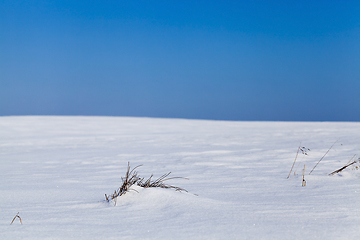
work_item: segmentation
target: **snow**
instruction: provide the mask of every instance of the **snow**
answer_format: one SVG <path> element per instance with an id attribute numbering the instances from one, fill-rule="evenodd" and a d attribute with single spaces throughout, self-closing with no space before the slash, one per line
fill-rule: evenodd
<path id="1" fill-rule="evenodd" d="M 355 161 L 360 155 L 360 122 L 243 122 L 117 117 L 20 116 L 16 117 L 0 117 L 0 239 L 326 239 L 357 239 L 360 235 L 360 195 L 359 170 L 352 166 L 333 176 L 327 174 L 342 167 L 356 154 Z M 120 197 L 116 205 L 106 202 L 104 194 L 111 194 L 121 185 L 121 177 L 125 174 L 128 162 L 133 167 L 142 164 L 138 169 L 139 176 L 148 177 L 153 173 L 155 178 L 171 171 L 170 177 L 185 177 L 190 179 L 172 179 L 167 183 L 187 189 L 188 193 L 167 189 L 134 187 L 136 191 L 131 191 Z M 296 173 L 287 178 L 300 143 L 310 150 L 307 156 L 299 154 L 294 169 Z M 309 176 L 309 172 L 335 142 L 333 147 Z M 302 172 L 305 163 L 306 186 L 302 187 Z M 23 223 L 17 219 L 9 225 L 18 211 Z"/>

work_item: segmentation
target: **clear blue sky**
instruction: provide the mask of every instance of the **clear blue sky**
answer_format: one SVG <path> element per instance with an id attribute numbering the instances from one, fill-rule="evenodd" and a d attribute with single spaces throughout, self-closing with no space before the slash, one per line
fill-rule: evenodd
<path id="1" fill-rule="evenodd" d="M 66 0 L 23 1 L 11 0 L 0 0 L 0 115 L 96 115 L 238 120 L 333 121 L 360 121 L 360 1 L 317 1 L 312 0 L 290 1 L 194 1 L 178 0 L 174 1 Z"/>

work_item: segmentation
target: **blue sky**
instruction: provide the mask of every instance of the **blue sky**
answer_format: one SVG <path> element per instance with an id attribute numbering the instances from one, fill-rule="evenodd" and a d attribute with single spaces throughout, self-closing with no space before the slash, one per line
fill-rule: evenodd
<path id="1" fill-rule="evenodd" d="M 149 1 L 90 1 L 56 1 L 32 1 L 0 0 L 0 115 L 98 115 L 233 120 L 318 121 L 360 121 L 360 1 L 355 1 Z"/>

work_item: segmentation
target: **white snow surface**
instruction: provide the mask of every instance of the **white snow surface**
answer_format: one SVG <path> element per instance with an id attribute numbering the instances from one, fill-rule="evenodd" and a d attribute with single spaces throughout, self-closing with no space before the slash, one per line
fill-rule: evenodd
<path id="1" fill-rule="evenodd" d="M 114 117 L 30 116 L 0 117 L 0 239 L 360 239 L 360 172 L 354 165 L 335 175 L 329 176 L 331 172 L 342 167 L 356 154 L 355 161 L 360 155 L 360 122 L 250 122 Z M 172 179 L 167 183 L 187 189 L 188 193 L 170 189 L 134 187 L 137 191 L 131 191 L 118 198 L 117 205 L 105 201 L 104 194 L 111 194 L 119 187 L 129 162 L 132 167 L 142 164 L 137 170 L 140 176 L 148 177 L 153 173 L 155 178 L 171 171 L 170 177 L 185 177 L 190 179 Z M 300 145 L 311 149 L 306 156 L 300 153 L 295 164 L 296 173 L 287 178 Z M 338 141 L 309 176 L 310 171 L 336 140 Z M 302 172 L 305 163 L 306 186 L 302 187 Z M 18 211 L 22 221 L 22 225 L 18 218 L 10 225 Z"/>

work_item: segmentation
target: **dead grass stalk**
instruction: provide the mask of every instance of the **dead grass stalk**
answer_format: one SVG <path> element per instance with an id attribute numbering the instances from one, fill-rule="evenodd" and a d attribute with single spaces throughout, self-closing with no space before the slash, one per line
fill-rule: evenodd
<path id="1" fill-rule="evenodd" d="M 11 226 L 12 224 L 15 220 L 17 218 L 19 218 L 21 224 L 22 224 L 22 220 L 20 216 L 19 217 L 19 212 L 18 212 L 13 219 L 10 224 Z"/>
<path id="2" fill-rule="evenodd" d="M 316 167 L 321 161 L 328 153 L 332 148 L 339 140 L 336 140 L 333 144 L 321 158 L 316 164 L 313 168 L 309 173 L 309 176 L 311 174 Z"/>

